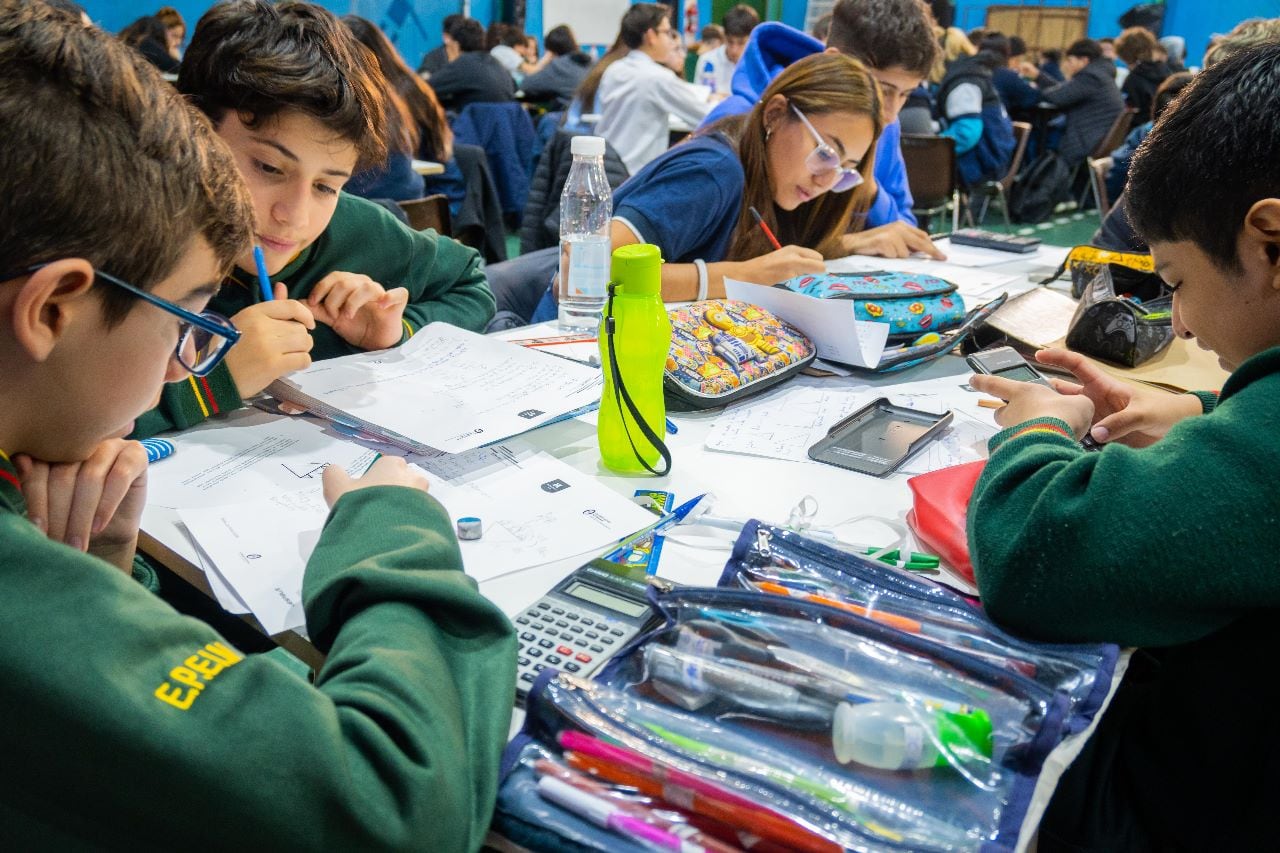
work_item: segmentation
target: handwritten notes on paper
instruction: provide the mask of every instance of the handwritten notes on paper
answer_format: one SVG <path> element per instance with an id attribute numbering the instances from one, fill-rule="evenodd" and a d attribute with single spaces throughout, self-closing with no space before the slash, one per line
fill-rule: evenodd
<path id="1" fill-rule="evenodd" d="M 431 323 L 398 348 L 325 360 L 268 387 L 271 396 L 301 405 L 313 411 L 393 439 L 405 439 L 404 445 L 417 452 L 460 453 L 516 435 L 598 402 L 603 379 L 598 369 L 441 323 Z"/>

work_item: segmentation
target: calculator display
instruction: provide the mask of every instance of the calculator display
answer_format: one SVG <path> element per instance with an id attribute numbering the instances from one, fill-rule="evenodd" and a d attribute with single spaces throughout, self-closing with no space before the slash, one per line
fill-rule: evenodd
<path id="1" fill-rule="evenodd" d="M 628 600 L 605 592 L 596 587 L 579 582 L 575 582 L 563 590 L 564 594 L 605 607 L 632 617 L 638 617 L 643 615 L 650 609 L 647 603 Z"/>
<path id="2" fill-rule="evenodd" d="M 1033 371 L 1035 370 L 1024 364 L 1007 369 L 998 370 L 994 375 L 1014 380 L 1028 382 L 1041 382 L 1041 377 Z"/>

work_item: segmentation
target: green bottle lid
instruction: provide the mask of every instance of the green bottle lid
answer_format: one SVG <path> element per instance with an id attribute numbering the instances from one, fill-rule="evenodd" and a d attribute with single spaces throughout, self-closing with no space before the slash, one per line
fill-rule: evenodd
<path id="1" fill-rule="evenodd" d="M 976 709 L 967 713 L 939 712 L 935 716 L 939 740 L 960 760 L 971 760 L 980 756 L 990 759 L 993 750 L 992 735 L 992 724 L 986 710 Z M 940 754 L 935 766 L 944 766 L 950 762 L 945 754 Z"/>
<path id="2" fill-rule="evenodd" d="M 660 268 L 663 260 L 658 246 L 650 244 L 630 244 L 614 250 L 612 254 L 611 275 L 612 280 L 618 283 L 620 293 L 631 296 L 658 296 L 661 290 L 661 275 Z"/>

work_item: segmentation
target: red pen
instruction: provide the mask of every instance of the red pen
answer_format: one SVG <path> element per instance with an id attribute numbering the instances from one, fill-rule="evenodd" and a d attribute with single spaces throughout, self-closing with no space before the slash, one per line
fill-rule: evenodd
<path id="1" fill-rule="evenodd" d="M 749 209 L 751 213 L 775 250 L 780 250 L 782 247 L 778 240 L 765 221 L 757 209 L 753 205 Z"/>

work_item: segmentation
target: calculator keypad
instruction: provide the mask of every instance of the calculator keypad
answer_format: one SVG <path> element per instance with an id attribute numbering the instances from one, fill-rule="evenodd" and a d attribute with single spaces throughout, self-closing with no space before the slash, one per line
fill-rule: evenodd
<path id="1" fill-rule="evenodd" d="M 615 651 L 625 645 L 637 632 L 636 628 L 611 621 L 597 614 L 574 610 L 573 605 L 558 601 L 551 602 L 543 600 L 530 607 L 515 620 L 520 626 L 519 637 L 517 695 L 521 705 L 538 674 L 542 669 L 551 668 L 572 673 L 580 677 L 588 677 Z"/>

